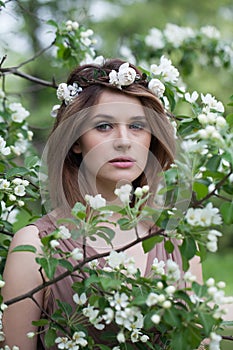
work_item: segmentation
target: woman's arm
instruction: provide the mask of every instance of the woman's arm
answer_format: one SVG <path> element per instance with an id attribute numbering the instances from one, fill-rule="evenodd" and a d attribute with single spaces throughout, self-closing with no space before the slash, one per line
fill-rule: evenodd
<path id="1" fill-rule="evenodd" d="M 190 266 L 189 271 L 190 269 L 191 273 L 197 277 L 197 282 L 202 285 L 203 281 L 202 266 L 200 260 L 201 259 L 197 256 L 194 256 L 190 261 Z"/>
<path id="2" fill-rule="evenodd" d="M 40 240 L 38 236 L 38 229 L 34 226 L 29 226 L 22 229 L 15 234 L 12 241 L 7 259 L 3 278 L 6 283 L 2 291 L 2 294 L 5 302 L 10 299 L 28 292 L 35 287 L 42 283 L 42 278 L 39 270 L 39 266 L 35 261 L 35 254 L 30 252 L 18 252 L 12 253 L 11 250 L 18 245 L 27 244 L 33 245 L 37 248 L 37 252 L 40 251 Z M 10 346 L 17 345 L 20 349 L 27 350 L 36 350 L 37 336 L 30 340 L 27 336 L 27 333 L 36 331 L 36 328 L 32 326 L 31 321 L 40 319 L 41 309 L 30 299 L 28 298 L 11 305 L 4 311 L 3 318 L 3 330 L 6 336 L 4 344 Z M 43 291 L 39 291 L 34 297 L 40 306 L 43 304 Z"/>

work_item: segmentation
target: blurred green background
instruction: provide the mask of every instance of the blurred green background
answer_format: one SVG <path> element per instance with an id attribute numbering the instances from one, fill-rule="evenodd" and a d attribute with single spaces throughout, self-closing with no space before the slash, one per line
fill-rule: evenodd
<path id="1" fill-rule="evenodd" d="M 154 27 L 163 30 L 167 22 L 196 29 L 208 25 L 215 25 L 220 32 L 223 38 L 232 40 L 233 28 L 233 0 L 190 1 L 182 0 L 123 0 L 114 1 L 82 0 L 28 0 L 26 1 L 6 1 L 0 12 L 0 38 L 1 42 L 0 57 L 7 56 L 3 67 L 17 66 L 23 61 L 27 60 L 52 42 L 54 38 L 53 28 L 45 23 L 48 19 L 52 19 L 59 22 L 70 19 L 77 21 L 94 30 L 97 42 L 96 47 L 97 53 L 107 57 L 120 57 L 120 48 L 136 34 L 141 35 L 146 35 L 150 28 Z M 13 96 L 21 96 L 23 105 L 32 113 L 28 120 L 31 128 L 34 133 L 34 144 L 40 154 L 41 153 L 54 120 L 49 115 L 52 106 L 57 103 L 55 90 L 41 86 L 15 76 L 9 76 L 6 80 L 6 91 Z M 193 73 L 185 81 L 191 91 L 196 90 L 204 93 L 209 92 L 227 104 L 229 98 L 232 93 L 233 72 L 223 68 L 196 67 Z M 215 254 L 209 254 L 204 264 L 204 275 L 206 279 L 210 276 L 215 277 L 217 281 L 224 280 L 227 284 L 227 294 L 233 295 L 233 276 L 232 272 L 233 258 L 233 226 L 226 233 L 223 227 L 224 236 L 219 240 L 219 252 Z M 51 81 L 54 77 L 58 83 L 65 80 L 68 72 L 67 67 L 54 67 L 52 57 L 52 50 L 46 50 L 44 54 L 21 68 L 26 73 Z M 27 221 L 26 213 L 14 228 L 17 229 Z M 233 348 L 233 343 L 225 342 L 221 349 L 229 350 Z"/>

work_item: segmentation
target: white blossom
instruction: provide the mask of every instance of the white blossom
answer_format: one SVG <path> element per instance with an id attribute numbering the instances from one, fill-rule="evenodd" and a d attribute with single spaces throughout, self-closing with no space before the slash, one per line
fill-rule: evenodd
<path id="1" fill-rule="evenodd" d="M 156 257 L 153 261 L 152 268 L 153 272 L 154 270 L 156 274 L 160 275 L 164 275 L 165 271 L 164 269 L 165 265 L 165 262 L 161 260 L 162 261 L 158 261 L 158 260 Z"/>
<path id="2" fill-rule="evenodd" d="M 58 349 L 65 349 L 68 347 L 66 347 L 68 340 L 68 338 L 66 337 L 59 337 L 55 339 L 55 343 L 58 344 Z"/>
<path id="3" fill-rule="evenodd" d="M 85 347 L 88 343 L 86 339 L 85 338 L 86 336 L 84 332 L 80 331 L 81 332 L 76 332 L 74 333 L 72 338 L 75 342 L 75 344 L 82 346 L 80 347 Z"/>
<path id="4" fill-rule="evenodd" d="M 186 271 L 183 278 L 184 278 L 185 281 L 191 283 L 196 281 L 197 277 L 190 272 L 192 271 Z"/>
<path id="5" fill-rule="evenodd" d="M 26 192 L 25 190 L 25 186 L 21 185 L 17 185 L 14 189 L 14 192 L 16 196 L 20 196 L 21 197 L 25 196 Z"/>
<path id="6" fill-rule="evenodd" d="M 13 103 L 9 104 L 9 109 L 13 112 L 12 115 L 12 120 L 17 123 L 21 123 L 29 116 L 29 112 L 20 104 L 22 103 Z"/>
<path id="7" fill-rule="evenodd" d="M 86 195 L 85 198 L 86 202 L 89 204 L 92 209 L 97 210 L 102 207 L 106 206 L 106 201 L 102 196 L 101 194 L 97 194 L 96 196 Z"/>
<path id="8" fill-rule="evenodd" d="M 195 37 L 195 32 L 189 27 L 181 27 L 171 23 L 167 23 L 165 28 L 164 33 L 165 36 L 167 41 L 172 44 L 175 48 L 177 48 L 181 46 L 183 42 L 191 38 Z"/>
<path id="9" fill-rule="evenodd" d="M 149 90 L 151 90 L 153 94 L 157 96 L 159 98 L 161 98 L 163 95 L 165 91 L 165 87 L 163 83 L 158 79 L 151 79 L 148 85 Z"/>
<path id="10" fill-rule="evenodd" d="M 149 336 L 148 336 L 144 334 L 144 336 L 143 334 L 140 338 L 140 341 L 144 343 L 148 341 L 149 340 Z"/>
<path id="11" fill-rule="evenodd" d="M 51 112 L 50 113 L 51 117 L 56 118 L 59 110 L 61 106 L 57 104 L 53 106 Z"/>
<path id="12" fill-rule="evenodd" d="M 117 335 L 117 339 L 119 343 L 125 343 L 125 337 L 123 332 L 119 332 Z"/>
<path id="13" fill-rule="evenodd" d="M 33 338 L 35 335 L 35 333 L 33 332 L 28 332 L 27 335 L 28 338 Z"/>
<path id="14" fill-rule="evenodd" d="M 152 28 L 149 30 L 149 34 L 145 37 L 145 41 L 146 45 L 147 45 L 155 49 L 160 49 L 164 48 L 165 44 L 165 43 L 162 32 L 158 29 L 156 28 Z"/>
<path id="15" fill-rule="evenodd" d="M 6 148 L 6 141 L 2 138 L 4 137 L 0 136 L 0 152 L 2 155 L 6 155 L 5 156 L 10 154 L 11 152 L 10 147 L 7 146 Z"/>
<path id="16" fill-rule="evenodd" d="M 211 332 L 210 337 L 209 350 L 220 350 L 220 342 L 222 339 L 222 337 L 214 332 Z"/>
<path id="17" fill-rule="evenodd" d="M 190 103 L 192 104 L 192 103 L 196 102 L 197 98 L 198 100 L 199 95 L 196 90 L 195 92 L 194 90 L 194 93 L 193 91 L 191 95 L 189 92 L 188 92 L 184 94 L 185 100 Z"/>
<path id="18" fill-rule="evenodd" d="M 146 300 L 147 307 L 148 305 L 149 307 L 154 305 L 157 304 L 159 299 L 158 298 L 159 295 L 153 292 L 151 292 L 148 296 Z"/>
<path id="19" fill-rule="evenodd" d="M 10 182 L 8 180 L 4 179 L 0 179 L 0 189 L 5 190 L 7 190 L 10 186 Z"/>
<path id="20" fill-rule="evenodd" d="M 71 84 L 73 85 L 68 85 L 65 83 L 60 83 L 57 89 L 57 98 L 60 100 L 65 101 L 66 104 L 68 104 L 73 101 L 73 98 L 79 94 L 82 90 L 82 88 L 77 85 L 79 84 L 75 83 Z"/>
<path id="21" fill-rule="evenodd" d="M 168 279 L 172 281 L 176 281 L 179 280 L 180 276 L 180 270 L 178 264 L 174 261 L 170 259 L 168 259 L 166 263 L 167 271 L 167 275 Z"/>
<path id="22" fill-rule="evenodd" d="M 5 285 L 5 281 L 1 280 L 0 281 L 0 288 L 4 287 Z"/>
<path id="23" fill-rule="evenodd" d="M 155 324 L 159 324 L 161 319 L 160 315 L 156 314 L 154 314 L 151 318 L 152 322 Z"/>
<path id="24" fill-rule="evenodd" d="M 124 293 L 122 293 L 116 292 L 110 300 L 110 306 L 114 307 L 117 310 L 121 310 L 123 308 L 127 307 L 128 303 L 129 303 L 128 298 L 128 296 Z"/>
<path id="25" fill-rule="evenodd" d="M 96 319 L 99 313 L 99 311 L 92 306 L 91 307 L 88 303 L 88 306 L 82 310 L 84 316 L 88 317 L 90 322 L 94 322 Z"/>
<path id="26" fill-rule="evenodd" d="M 73 259 L 79 261 L 77 260 L 81 260 L 83 259 L 83 255 L 82 251 L 78 248 L 74 248 L 72 252 L 70 253 L 70 257 L 73 258 Z"/>
<path id="27" fill-rule="evenodd" d="M 219 39 L 221 35 L 220 34 L 219 30 L 216 27 L 208 25 L 206 26 L 204 26 L 200 28 L 200 32 L 206 36 L 207 37 L 211 39 Z"/>
<path id="28" fill-rule="evenodd" d="M 119 253 L 115 251 L 111 251 L 110 255 L 107 258 L 108 265 L 112 268 L 114 269 L 118 268 L 116 269 L 120 268 L 121 265 L 124 265 L 127 258 L 126 254 L 123 252 L 119 252 Z"/>
<path id="29" fill-rule="evenodd" d="M 110 324 L 112 321 L 114 317 L 114 311 L 110 308 L 109 307 L 104 309 L 105 313 L 103 316 L 103 320 L 104 319 L 106 324 Z"/>
<path id="30" fill-rule="evenodd" d="M 119 85 L 122 86 L 127 86 L 131 84 L 135 81 L 136 76 L 136 72 L 134 68 L 129 67 L 129 63 L 127 62 L 123 64 L 119 67 L 118 73 L 118 77 Z"/>
<path id="31" fill-rule="evenodd" d="M 151 66 L 151 71 L 154 75 L 158 75 L 162 77 L 163 78 L 165 82 L 176 83 L 178 79 L 179 75 L 179 71 L 173 66 L 171 60 L 166 58 L 167 57 L 163 56 L 160 59 L 160 63 L 159 65 L 153 64 Z"/>
<path id="32" fill-rule="evenodd" d="M 168 309 L 171 308 L 172 304 L 170 300 L 165 300 L 162 305 L 162 306 L 164 309 Z"/>
<path id="33" fill-rule="evenodd" d="M 128 184 L 124 185 L 123 185 L 119 188 L 115 189 L 114 193 L 115 193 L 116 196 L 118 196 L 121 202 L 126 205 L 129 204 L 130 200 L 131 193 L 132 189 L 132 186 Z"/>
<path id="34" fill-rule="evenodd" d="M 202 209 L 200 208 L 189 208 L 185 216 L 185 218 L 190 225 L 195 226 L 201 226 L 206 227 L 212 225 L 210 224 L 219 225 L 223 222 L 222 221 L 221 216 L 220 216 L 218 208 L 213 208 L 213 207 L 212 203 L 208 203 L 206 207 Z"/>
<path id="35" fill-rule="evenodd" d="M 54 239 L 50 241 L 50 244 L 51 248 L 55 248 L 59 246 L 59 242 L 55 239 Z"/>
<path id="36" fill-rule="evenodd" d="M 78 305 L 83 305 L 87 302 L 87 298 L 86 293 L 83 293 L 79 296 L 76 292 L 73 296 L 73 298 L 74 302 Z"/>
<path id="37" fill-rule="evenodd" d="M 116 86 L 121 89 L 121 86 L 127 86 L 132 84 L 133 83 L 134 83 L 136 76 L 136 72 L 134 68 L 129 67 L 129 63 L 128 62 L 124 63 L 119 67 L 118 72 L 114 71 L 116 70 L 112 70 L 109 74 L 109 83 Z"/>
<path id="38" fill-rule="evenodd" d="M 63 226 L 59 226 L 58 237 L 62 239 L 69 239 L 71 238 L 71 234 L 68 228 L 62 225 Z"/>
<path id="39" fill-rule="evenodd" d="M 224 111 L 224 107 L 221 101 L 217 101 L 215 97 L 208 93 L 205 95 L 201 94 L 201 98 L 202 102 L 206 105 L 207 109 L 206 111 L 209 111 L 213 109 L 217 111 L 218 112 L 223 113 Z"/>

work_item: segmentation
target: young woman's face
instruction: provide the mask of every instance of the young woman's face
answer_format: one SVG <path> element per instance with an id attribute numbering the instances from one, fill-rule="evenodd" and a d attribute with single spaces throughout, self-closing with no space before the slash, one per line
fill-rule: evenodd
<path id="1" fill-rule="evenodd" d="M 117 186 L 124 183 L 130 183 L 139 177 L 144 170 L 147 162 L 149 149 L 151 140 L 151 135 L 142 105 L 137 98 L 116 92 L 107 90 L 102 93 L 98 104 L 93 108 L 86 130 L 73 148 L 74 152 L 81 153 L 83 159 L 80 170 L 84 172 L 86 180 L 90 183 L 95 185 L 97 192 L 102 193 L 113 190 Z"/>

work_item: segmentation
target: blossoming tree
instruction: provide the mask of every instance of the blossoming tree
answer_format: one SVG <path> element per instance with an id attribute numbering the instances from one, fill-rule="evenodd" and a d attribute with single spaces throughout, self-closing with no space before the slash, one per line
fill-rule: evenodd
<path id="1" fill-rule="evenodd" d="M 75 310 L 65 303 L 58 302 L 58 308 L 51 318 L 35 321 L 35 325 L 45 327 L 45 341 L 48 348 L 56 343 L 59 349 L 129 349 L 136 348 L 192 350 L 198 348 L 204 339 L 209 338 L 209 350 L 220 350 L 220 330 L 225 324 L 223 320 L 225 312 L 221 305 L 233 302 L 232 298 L 224 295 L 225 282 L 210 278 L 200 286 L 189 270 L 189 261 L 197 254 L 204 260 L 207 251 L 216 252 L 218 238 L 222 236 L 221 224 L 228 225 L 233 224 L 233 160 L 232 156 L 233 142 L 233 114 L 225 115 L 224 104 L 209 93 L 203 94 L 196 91 L 187 91 L 180 81 L 180 74 L 167 55 L 166 48 L 173 51 L 178 47 L 185 52 L 186 44 L 200 43 L 200 49 L 206 48 L 206 54 L 210 61 L 232 65 L 232 47 L 218 44 L 218 34 L 214 29 L 204 28 L 197 33 L 181 28 L 168 26 L 163 34 L 154 28 L 144 40 L 144 57 L 140 57 L 140 51 L 136 49 L 138 64 L 149 80 L 149 88 L 160 98 L 166 109 L 170 110 L 176 115 L 173 122 L 180 152 L 174 164 L 164 175 L 164 185 L 159 188 L 157 200 L 160 206 L 152 208 L 145 205 L 151 193 L 147 185 L 134 191 L 136 199 L 134 206 L 130 206 L 131 185 L 126 185 L 115 191 L 123 206 L 106 206 L 106 200 L 100 196 L 86 195 L 86 206 L 77 202 L 72 211 L 73 219 L 69 219 L 75 224 L 77 230 L 69 231 L 62 223 L 56 231 L 41 240 L 42 252 L 35 260 L 46 272 L 47 281 L 25 295 L 9 300 L 1 300 L 1 314 L 7 306 L 27 297 L 32 298 L 37 291 L 50 285 L 76 271 L 86 272 L 88 278 L 73 285 Z M 1 268 L 3 268 L 13 230 L 8 218 L 15 210 L 19 211 L 23 207 L 33 215 L 41 213 L 32 212 L 31 202 L 38 198 L 40 159 L 30 147 L 33 135 L 27 124 L 28 113 L 19 101 L 14 100 L 4 92 L 4 80 L 7 74 L 20 75 L 19 67 L 4 68 L 6 58 L 2 58 L 0 66 L 3 83 L 0 93 L 1 105 L 0 163 L 1 169 L 0 190 L 2 215 L 0 228 L 4 238 L 1 242 Z M 145 252 L 149 251 L 158 243 L 163 242 L 168 253 L 174 251 L 173 238 L 178 238 L 183 261 L 184 277 L 175 262 L 154 260 L 148 277 L 143 277 L 136 268 L 134 259 L 126 255 L 127 244 L 119 251 L 112 251 L 110 246 L 115 232 L 102 224 L 114 210 L 122 215 L 117 224 L 123 230 L 135 228 L 136 238 L 130 245 L 141 242 Z M 93 46 L 93 31 L 74 21 L 68 21 L 60 25 L 50 21 L 56 32 L 54 45 L 57 49 L 53 59 L 69 64 L 94 61 L 101 64 L 103 57 L 97 56 Z M 79 237 L 82 233 L 84 237 L 101 236 L 109 245 L 109 251 L 90 258 L 86 257 L 85 251 L 77 249 L 65 254 L 59 247 L 59 240 Z M 107 329 L 109 325 L 114 325 L 114 332 L 110 333 L 112 345 L 96 344 L 88 332 L 87 323 L 100 332 Z M 137 234 L 137 224 L 147 218 L 152 218 L 159 230 L 141 239 Z M 72 99 L 72 91 L 78 87 L 63 86 L 58 92 L 58 99 Z M 124 74 L 113 71 L 109 78 L 112 83 L 120 86 L 124 84 Z M 58 87 L 55 81 L 47 82 L 25 74 L 23 78 L 30 79 L 51 88 Z M 30 251 L 36 253 L 34 246 L 19 246 L 13 251 Z M 122 68 L 132 80 L 137 78 L 127 64 Z M 187 111 L 187 116 L 176 113 L 177 108 L 181 103 Z M 55 278 L 57 264 L 64 266 L 64 273 Z M 207 51 L 213 38 L 216 44 L 212 51 Z M 77 263 L 73 266 L 66 261 L 71 256 Z M 107 264 L 101 269 L 99 262 L 104 257 Z M 169 29 L 175 35 L 176 41 L 170 40 Z M 161 345 L 155 344 L 157 337 L 161 337 Z M 0 331 L 0 340 L 4 339 L 4 330 Z M 29 333 L 27 337 L 34 337 L 35 333 Z M 1 278 L 0 287 L 5 285 Z M 157 49 L 151 55 L 150 49 Z M 56 258 L 57 253 L 61 255 L 61 259 Z"/>

